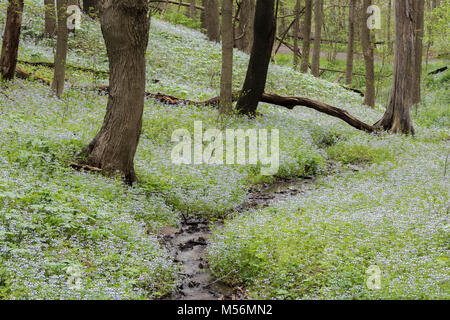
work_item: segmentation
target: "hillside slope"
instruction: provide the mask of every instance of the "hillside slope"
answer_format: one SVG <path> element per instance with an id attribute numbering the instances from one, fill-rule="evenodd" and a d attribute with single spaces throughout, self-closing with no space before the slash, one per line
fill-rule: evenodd
<path id="1" fill-rule="evenodd" d="M 261 104 L 261 115 L 253 120 L 235 117 L 218 124 L 216 110 L 191 106 L 166 106 L 148 98 L 145 105 L 143 131 L 136 157 L 136 168 L 140 183 L 132 187 L 124 186 L 119 179 L 108 179 L 93 173 L 73 171 L 68 163 L 95 134 L 103 121 L 107 98 L 90 89 L 108 81 L 106 76 L 68 68 L 66 92 L 61 100 L 54 98 L 47 86 L 37 81 L 16 80 L 1 87 L 0 104 L 0 298 L 23 299 L 134 299 L 159 298 L 171 293 L 180 281 L 179 270 L 159 238 L 162 227 L 179 225 L 182 214 L 208 218 L 228 217 L 248 199 L 250 190 L 257 184 L 310 176 L 322 177 L 313 190 L 269 207 L 242 212 L 216 232 L 209 249 L 212 271 L 231 284 L 245 283 L 251 296 L 277 298 L 359 298 L 448 297 L 448 182 L 444 175 L 445 155 L 449 147 L 448 114 L 442 113 L 443 100 L 427 97 L 423 108 L 445 116 L 434 117 L 421 111 L 417 117 L 417 138 L 384 135 L 372 136 L 355 130 L 339 120 L 299 107 L 292 111 Z M 203 34 L 184 28 L 153 20 L 147 57 L 147 90 L 198 101 L 218 95 L 220 75 L 220 45 L 206 41 Z M 171 141 L 172 132 L 180 127 L 192 131 L 194 121 L 203 121 L 203 127 L 280 129 L 280 170 L 275 178 L 259 176 L 259 166 L 173 165 L 170 156 L 174 145 Z M 271 64 L 266 92 L 313 98 L 346 109 L 362 120 L 372 123 L 382 115 L 382 107 L 372 110 L 363 106 L 360 97 L 336 85 Z M 99 26 L 86 19 L 75 38 L 71 37 L 68 63 L 107 71 L 108 67 Z M 28 61 L 53 61 L 53 41 L 41 38 L 42 14 L 38 1 L 29 1 L 19 58 Z M 365 271 L 373 263 L 383 270 L 383 290 L 373 292 L 364 287 Z M 243 82 L 248 56 L 235 51 L 234 88 L 239 89 Z M 43 77 L 52 78 L 52 69 L 20 63 L 20 67 Z"/>

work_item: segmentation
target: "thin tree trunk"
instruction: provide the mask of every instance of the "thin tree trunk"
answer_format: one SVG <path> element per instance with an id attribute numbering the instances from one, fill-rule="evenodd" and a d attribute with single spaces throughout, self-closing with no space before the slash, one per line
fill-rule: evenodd
<path id="1" fill-rule="evenodd" d="M 393 52 L 393 44 L 391 38 L 391 30 L 392 12 L 392 0 L 389 0 L 388 4 L 388 8 L 387 27 L 387 34 L 388 52 L 389 54 Z"/>
<path id="2" fill-rule="evenodd" d="M 270 60 L 276 34 L 276 15 L 275 0 L 257 0 L 254 26 L 255 36 L 245 81 L 243 87 L 242 94 L 239 99 L 237 105 L 237 109 L 239 113 L 249 115 L 254 115 L 257 109 L 258 104 L 264 92 Z"/>
<path id="3" fill-rule="evenodd" d="M 241 3 L 239 22 L 238 34 L 237 47 L 247 53 L 250 53 L 253 42 L 253 36 L 254 32 L 253 28 L 255 12 L 255 0 L 242 0 Z"/>
<path id="4" fill-rule="evenodd" d="M 346 85 L 350 86 L 352 85 L 353 69 L 354 48 L 355 36 L 355 22 L 356 4 L 356 0 L 349 0 L 349 17 L 348 21 L 349 25 L 348 38 L 347 52 L 346 61 Z"/>
<path id="5" fill-rule="evenodd" d="M 417 21 L 415 44 L 415 72 L 413 104 L 420 103 L 421 99 L 421 84 L 422 66 L 423 48 L 424 26 L 424 10 L 425 0 L 416 0 L 416 23 Z"/>
<path id="6" fill-rule="evenodd" d="M 279 3 L 279 8 L 281 17 L 280 20 L 280 27 L 278 33 L 279 37 L 283 37 L 284 32 L 285 32 L 287 27 L 286 18 L 288 10 L 287 10 L 285 5 L 285 1 L 280 0 Z"/>
<path id="7" fill-rule="evenodd" d="M 367 22 L 370 16 L 367 13 L 367 8 L 372 4 L 372 0 L 363 0 L 363 5 L 361 11 L 360 17 L 361 33 L 361 43 L 365 64 L 365 68 L 366 90 L 364 104 L 373 108 L 375 107 L 375 83 L 374 60 L 374 51 L 372 38 L 371 34 L 371 30 L 367 27 Z"/>
<path id="8" fill-rule="evenodd" d="M 207 29 L 207 24 L 206 19 L 205 10 L 202 10 L 200 14 L 201 28 L 205 30 Z M 202 0 L 202 6 L 205 7 L 208 0 Z M 167 2 L 165 5 L 167 6 Z"/>
<path id="9" fill-rule="evenodd" d="M 205 4 L 205 15 L 207 30 L 207 36 L 210 41 L 220 42 L 220 16 L 218 0 L 207 0 Z"/>
<path id="10" fill-rule="evenodd" d="M 323 20 L 323 0 L 315 0 L 315 22 L 314 45 L 313 54 L 311 68 L 312 73 L 315 77 L 319 77 L 320 73 L 319 69 L 320 65 L 321 39 L 321 35 Z"/>
<path id="11" fill-rule="evenodd" d="M 150 20 L 148 2 L 144 0 L 117 0 L 113 1 L 103 0 L 101 4 L 100 19 L 101 27 L 106 46 L 110 68 L 110 78 L 109 95 L 106 113 L 103 124 L 98 134 L 84 150 L 86 157 L 86 164 L 102 169 L 103 173 L 110 175 L 118 173 L 129 183 L 135 182 L 136 178 L 134 167 L 134 157 L 141 133 L 144 102 L 145 97 L 146 53 L 148 42 Z"/>
<path id="12" fill-rule="evenodd" d="M 416 5 L 415 0 L 396 0 L 395 3 L 395 57 L 393 81 L 387 109 L 382 119 L 376 123 L 376 126 L 394 133 L 414 134 L 414 129 L 410 114 L 410 110 L 413 103 L 413 89 L 415 64 L 415 33 L 417 16 L 414 9 Z"/>
<path id="13" fill-rule="evenodd" d="M 2 79 L 6 80 L 10 80 L 14 78 L 17 61 L 18 51 L 19 45 L 23 11 L 24 5 L 24 0 L 9 0 L 9 5 L 7 11 L 7 15 L 2 44 L 2 49 L 0 58 L 1 74 Z"/>
<path id="14" fill-rule="evenodd" d="M 57 38 L 56 51 L 54 61 L 55 66 L 53 79 L 52 88 L 58 98 L 61 97 L 64 89 L 65 77 L 65 70 L 67 54 L 68 39 L 67 18 L 67 0 L 56 0 L 57 8 L 58 25 L 57 30 Z"/>
<path id="15" fill-rule="evenodd" d="M 192 19 L 195 19 L 196 17 L 196 0 L 190 0 L 190 6 L 188 10 L 188 17 Z"/>
<path id="16" fill-rule="evenodd" d="M 53 37 L 56 33 L 56 17 L 55 0 L 46 0 L 44 1 L 45 11 L 45 23 L 44 36 L 47 37 Z"/>
<path id="17" fill-rule="evenodd" d="M 221 77 L 220 100 L 220 104 L 219 108 L 220 114 L 230 114 L 232 110 L 232 80 L 233 58 L 234 37 L 233 32 L 233 0 L 223 0 L 222 11 L 222 70 Z"/>
<path id="18" fill-rule="evenodd" d="M 294 14 L 295 14 L 294 18 L 293 31 L 293 38 L 294 44 L 293 42 L 294 47 L 293 66 L 296 71 L 297 70 L 299 59 L 299 53 L 298 55 L 299 49 L 299 38 L 300 20 L 301 4 L 301 0 L 297 0 L 296 3 L 295 10 Z"/>
<path id="19" fill-rule="evenodd" d="M 311 35 L 312 10 L 312 0 L 305 0 L 305 17 L 303 22 L 302 31 L 303 42 L 302 51 L 302 60 L 300 70 L 303 73 L 308 72 L 310 51 Z"/>

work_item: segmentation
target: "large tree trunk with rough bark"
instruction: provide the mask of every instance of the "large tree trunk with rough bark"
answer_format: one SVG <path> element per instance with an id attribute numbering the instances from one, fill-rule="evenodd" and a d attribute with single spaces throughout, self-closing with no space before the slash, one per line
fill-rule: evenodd
<path id="1" fill-rule="evenodd" d="M 24 0 L 9 0 L 9 5 L 7 11 L 7 16 L 3 38 L 0 60 L 1 74 L 2 79 L 6 80 L 10 80 L 14 78 L 17 61 L 22 19 L 24 4 Z"/>
<path id="2" fill-rule="evenodd" d="M 44 1 L 45 11 L 45 19 L 44 36 L 47 37 L 53 37 L 56 33 L 56 17 L 55 0 L 46 0 Z"/>
<path id="3" fill-rule="evenodd" d="M 276 34 L 276 15 L 275 0 L 258 0 L 256 6 L 254 29 L 255 35 L 248 68 L 245 81 L 243 86 L 242 93 L 237 104 L 237 109 L 239 113 L 249 115 L 254 115 L 265 88 L 269 64 Z"/>
<path id="4" fill-rule="evenodd" d="M 372 0 L 363 0 L 363 4 L 361 10 L 360 16 L 361 38 L 361 43 L 365 64 L 365 70 L 366 90 L 364 104 L 373 108 L 375 107 L 375 82 L 374 59 L 374 55 L 373 38 L 371 34 L 371 31 L 368 27 L 367 22 L 370 16 L 367 12 L 367 8 L 372 4 Z"/>
<path id="5" fill-rule="evenodd" d="M 135 182 L 136 178 L 134 167 L 134 156 L 137 148 L 142 127 L 142 119 L 145 95 L 145 74 L 146 65 L 145 56 L 148 43 L 150 18 L 147 0 L 102 0 L 100 4 L 100 17 L 101 27 L 107 50 L 110 68 L 110 78 L 109 95 L 106 113 L 103 124 L 99 132 L 89 145 L 83 150 L 86 157 L 85 163 L 94 167 L 101 168 L 104 174 L 111 175 L 118 173 L 129 183 Z"/>
<path id="6" fill-rule="evenodd" d="M 232 110 L 232 82 L 233 60 L 234 34 L 233 36 L 233 0 L 224 0 L 222 7 L 222 69 L 221 76 L 220 99 L 220 105 L 219 109 L 221 114 L 230 114 Z"/>
<path id="7" fill-rule="evenodd" d="M 55 93 L 58 98 L 61 97 L 64 89 L 66 61 L 67 57 L 68 39 L 67 16 L 67 7 L 68 3 L 67 0 L 56 0 L 57 6 L 57 15 L 58 19 L 57 34 L 57 38 L 56 51 L 54 59 L 54 65 L 55 65 L 53 81 L 52 85 L 52 89 Z"/>
<path id="8" fill-rule="evenodd" d="M 356 4 L 356 0 L 349 0 L 349 17 L 348 22 L 349 26 L 348 35 L 348 40 L 346 60 L 346 85 L 350 86 L 352 85 L 353 69 L 354 48 L 355 30 L 355 22 Z"/>
<path id="9" fill-rule="evenodd" d="M 247 53 L 251 52 L 253 41 L 253 36 L 254 32 L 253 29 L 255 13 L 255 0 L 242 0 L 241 3 L 239 21 L 239 25 L 237 34 L 238 38 L 236 44 L 238 48 Z"/>
<path id="10" fill-rule="evenodd" d="M 376 123 L 376 126 L 393 133 L 415 134 L 410 114 L 410 109 L 413 104 L 413 92 L 415 64 L 415 52 L 416 22 L 417 16 L 414 10 L 417 4 L 415 0 L 395 0 L 395 57 L 393 81 L 387 109 L 382 119 Z"/>
<path id="11" fill-rule="evenodd" d="M 413 104 L 421 103 L 421 85 L 422 65 L 423 47 L 424 25 L 424 10 L 425 0 L 415 0 L 417 1 L 415 9 L 416 13 L 416 22 L 417 26 L 416 28 L 415 51 L 415 70 L 414 87 L 413 92 L 414 90 Z"/>
<path id="12" fill-rule="evenodd" d="M 300 70 L 303 74 L 307 72 L 310 64 L 309 61 L 310 52 L 311 36 L 312 11 L 312 0 L 305 0 L 305 15 L 302 28 L 303 45 L 302 48 L 302 60 Z"/>
<path id="13" fill-rule="evenodd" d="M 207 0 L 205 3 L 205 15 L 207 34 L 209 40 L 211 41 L 220 42 L 220 14 L 218 0 Z"/>
<path id="14" fill-rule="evenodd" d="M 319 72 L 320 62 L 321 37 L 322 26 L 323 22 L 323 0 L 316 0 L 315 3 L 315 18 L 314 16 L 315 21 L 314 44 L 313 54 L 312 58 L 311 69 L 312 74 L 316 77 L 319 77 L 320 71 Z"/>

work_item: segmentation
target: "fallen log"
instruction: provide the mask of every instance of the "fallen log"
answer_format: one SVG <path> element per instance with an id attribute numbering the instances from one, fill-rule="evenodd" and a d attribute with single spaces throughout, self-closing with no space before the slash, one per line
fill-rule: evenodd
<path id="1" fill-rule="evenodd" d="M 264 93 L 262 97 L 261 102 L 268 103 L 292 109 L 297 106 L 302 106 L 307 107 L 326 114 L 340 119 L 344 121 L 351 126 L 359 130 L 365 131 L 370 133 L 378 131 L 374 126 L 365 123 L 357 119 L 351 115 L 345 110 L 317 101 L 308 98 L 298 97 L 285 97 L 274 94 L 270 94 Z"/>
<path id="2" fill-rule="evenodd" d="M 350 87 L 343 85 L 341 85 L 339 86 L 349 91 L 355 92 L 356 93 L 363 97 L 365 97 L 365 93 L 362 91 L 358 89 Z"/>
<path id="3" fill-rule="evenodd" d="M 352 116 L 345 110 L 317 101 L 308 98 L 298 97 L 285 97 L 273 94 L 264 93 L 260 101 L 260 102 L 267 103 L 286 108 L 291 110 L 298 106 L 303 106 L 340 119 L 356 129 L 371 133 L 379 131 L 376 127 L 365 123 Z M 159 93 L 152 93 L 146 92 L 145 95 L 147 98 L 151 98 L 165 104 L 172 105 L 178 105 L 182 104 L 200 106 L 212 106 L 217 107 L 219 104 L 220 97 L 218 96 L 202 102 L 198 102 L 185 99 L 180 99 L 176 97 Z M 35 78 L 48 85 L 52 84 L 49 80 L 35 76 L 17 68 L 15 73 L 19 76 L 26 79 Z M 109 86 L 98 86 L 93 88 L 99 92 L 109 93 Z M 234 92 L 232 97 L 233 103 L 239 98 L 240 92 Z"/>
<path id="4" fill-rule="evenodd" d="M 66 64 L 66 68 L 68 68 L 80 71 L 92 73 L 97 74 L 104 74 L 108 75 L 110 73 L 107 71 L 97 70 L 89 68 L 71 65 L 70 64 Z M 18 60 L 18 63 L 27 64 L 27 65 L 36 66 L 42 66 L 50 68 L 54 68 L 54 63 L 52 62 L 33 62 L 22 60 Z"/>
<path id="5" fill-rule="evenodd" d="M 182 2 L 183 1 L 167 0 L 154 0 L 152 1 L 153 3 L 157 2 L 170 4 L 187 7 L 190 7 L 191 5 L 190 3 Z M 205 9 L 205 7 L 199 5 L 195 5 L 195 8 L 199 10 L 204 11 Z"/>
<path id="6" fill-rule="evenodd" d="M 433 75 L 441 73 L 447 70 L 449 68 L 446 66 L 441 68 L 440 68 L 433 71 L 427 74 L 429 75 Z"/>
<path id="7" fill-rule="evenodd" d="M 21 68 L 17 66 L 16 67 L 16 76 L 21 79 L 29 80 L 30 79 L 34 79 L 39 81 L 47 85 L 51 85 L 51 80 L 47 79 L 44 78 L 27 72 Z"/>
<path id="8" fill-rule="evenodd" d="M 371 133 L 378 130 L 373 126 L 363 122 L 354 117 L 345 110 L 317 101 L 308 98 L 298 97 L 285 97 L 273 94 L 264 93 L 260 102 L 271 104 L 292 110 L 297 106 L 304 106 L 340 119 L 356 129 Z M 188 104 L 198 106 L 218 106 L 219 102 L 219 96 L 202 102 L 198 102 L 184 99 L 179 99 L 175 97 L 158 93 L 159 94 L 146 93 L 146 96 L 154 99 L 162 103 L 170 105 Z M 236 91 L 233 95 L 233 101 L 237 101 L 240 93 Z"/>

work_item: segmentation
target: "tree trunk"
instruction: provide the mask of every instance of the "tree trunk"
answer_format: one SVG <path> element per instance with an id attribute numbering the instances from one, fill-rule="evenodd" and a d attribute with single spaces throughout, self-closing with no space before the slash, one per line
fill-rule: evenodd
<path id="1" fill-rule="evenodd" d="M 392 0 L 389 0 L 388 4 L 388 8 L 387 27 L 387 38 L 388 48 L 388 52 L 390 55 L 393 51 L 393 47 L 391 37 L 391 33 L 392 7 Z"/>
<path id="2" fill-rule="evenodd" d="M 394 133 L 414 134 L 414 129 L 410 114 L 410 109 L 413 104 L 413 92 L 411 89 L 414 83 L 415 55 L 415 36 L 416 20 L 417 16 L 414 10 L 416 0 L 395 0 L 395 56 L 393 81 L 387 109 L 382 119 L 376 123 L 376 126 Z"/>
<path id="3" fill-rule="evenodd" d="M 205 16 L 207 31 L 207 36 L 210 41 L 220 42 L 220 16 L 218 0 L 207 0 L 205 4 Z"/>
<path id="4" fill-rule="evenodd" d="M 86 159 L 86 164 L 102 169 L 103 173 L 110 175 L 120 173 L 127 183 L 133 183 L 136 179 L 133 161 L 141 133 L 145 91 L 146 62 L 145 58 L 148 42 L 150 21 L 148 4 L 147 0 L 117 0 L 113 1 L 103 0 L 101 4 L 100 15 L 100 20 L 102 32 L 106 45 L 110 68 L 110 78 L 109 95 L 106 113 L 103 124 L 98 134 L 85 149 Z"/>
<path id="5" fill-rule="evenodd" d="M 0 58 L 1 74 L 2 79 L 6 80 L 10 80 L 14 78 L 17 61 L 18 52 L 20 37 L 23 10 L 24 4 L 24 0 L 9 0 L 9 5 L 7 11 L 7 15 L 2 44 L 2 49 Z"/>
<path id="6" fill-rule="evenodd" d="M 323 20 L 323 0 L 316 0 L 315 5 L 315 22 L 314 45 L 313 54 L 311 68 L 312 73 L 315 77 L 319 77 L 320 73 L 319 69 L 320 65 L 320 57 L 321 35 Z"/>
<path id="7" fill-rule="evenodd" d="M 239 23 L 238 33 L 237 48 L 238 48 L 247 53 L 251 52 L 253 41 L 253 36 L 254 32 L 253 28 L 255 12 L 255 0 L 242 0 L 241 3 Z"/>
<path id="8" fill-rule="evenodd" d="M 191 0 L 189 1 L 190 5 L 188 11 L 188 17 L 192 19 L 195 19 L 196 17 L 196 0 Z"/>
<path id="9" fill-rule="evenodd" d="M 367 12 L 367 8 L 372 4 L 372 0 L 363 0 L 363 5 L 361 9 L 360 19 L 361 31 L 361 43 L 365 64 L 365 70 L 366 90 L 364 104 L 373 108 L 375 107 L 375 83 L 374 60 L 374 51 L 372 38 L 371 34 L 371 30 L 367 27 L 367 22 L 370 16 Z"/>
<path id="10" fill-rule="evenodd" d="M 307 73 L 309 65 L 310 46 L 311 40 L 311 33 L 312 11 L 312 0 L 305 0 L 305 17 L 303 22 L 302 33 L 303 40 L 302 53 L 302 61 L 300 69 L 301 73 Z"/>
<path id="11" fill-rule="evenodd" d="M 99 6 L 98 1 L 100 0 L 83 0 L 83 12 L 90 16 L 91 17 L 96 17 L 98 14 Z"/>
<path id="12" fill-rule="evenodd" d="M 67 54 L 68 39 L 67 18 L 67 0 L 56 0 L 57 8 L 58 25 L 57 30 L 57 38 L 56 51 L 54 61 L 55 66 L 53 79 L 52 88 L 58 98 L 61 98 L 64 89 L 65 77 L 65 70 Z"/>
<path id="13" fill-rule="evenodd" d="M 416 0 L 416 23 L 417 21 L 415 44 L 415 70 L 414 75 L 415 73 L 414 87 L 413 91 L 414 93 L 413 100 L 413 104 L 421 103 L 421 84 L 422 66 L 423 48 L 424 26 L 424 12 L 425 6 L 424 8 L 425 0 Z"/>
<path id="14" fill-rule="evenodd" d="M 53 37 L 56 33 L 56 17 L 55 0 L 46 0 L 44 1 L 45 11 L 45 23 L 44 36 L 47 37 Z"/>
<path id="15" fill-rule="evenodd" d="M 220 104 L 219 108 L 220 114 L 230 114 L 232 110 L 232 82 L 233 60 L 234 34 L 233 36 L 233 0 L 223 0 L 222 11 L 222 70 L 221 77 L 220 100 Z"/>
<path id="16" fill-rule="evenodd" d="M 207 29 L 207 25 L 206 20 L 205 10 L 202 10 L 200 14 L 201 28 L 205 30 Z M 202 0 L 202 6 L 205 7 L 206 5 L 207 0 Z M 165 5 L 167 6 L 167 2 Z"/>
<path id="17" fill-rule="evenodd" d="M 257 0 L 255 15 L 254 30 L 255 31 L 254 42 L 252 49 L 248 68 L 242 92 L 237 104 L 237 109 L 239 113 L 249 115 L 254 115 L 257 109 L 258 104 L 264 92 L 270 60 L 276 34 L 276 21 L 275 0 Z"/>
<path id="18" fill-rule="evenodd" d="M 287 11 L 285 1 L 280 0 L 279 3 L 279 10 L 281 15 L 280 20 L 280 27 L 278 31 L 278 35 L 279 37 L 283 37 L 283 36 L 286 31 L 287 27 L 286 18 L 288 10 Z"/>
<path id="19" fill-rule="evenodd" d="M 299 49 L 299 39 L 300 20 L 301 2 L 302 1 L 298 0 L 296 2 L 295 10 L 294 14 L 295 14 L 294 18 L 293 31 L 293 38 L 294 44 L 293 42 L 294 47 L 293 66 L 295 70 L 297 70 L 299 59 L 299 53 L 298 55 Z"/>
<path id="20" fill-rule="evenodd" d="M 349 0 L 349 17 L 348 21 L 349 25 L 348 38 L 347 52 L 346 61 L 346 85 L 350 86 L 352 85 L 353 69 L 354 48 L 355 30 L 355 22 L 356 4 L 356 0 Z"/>

